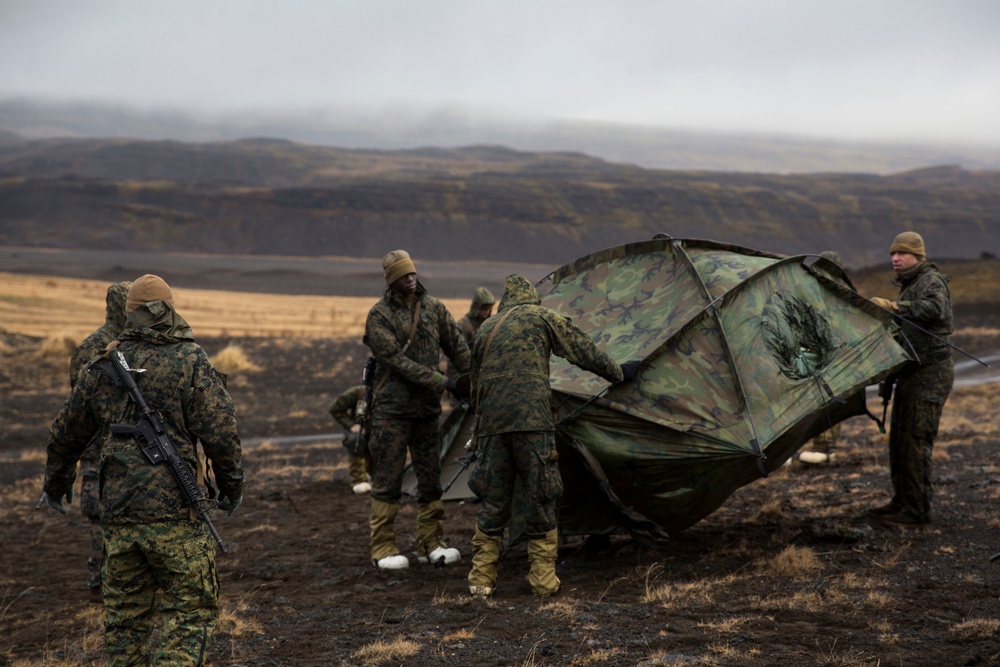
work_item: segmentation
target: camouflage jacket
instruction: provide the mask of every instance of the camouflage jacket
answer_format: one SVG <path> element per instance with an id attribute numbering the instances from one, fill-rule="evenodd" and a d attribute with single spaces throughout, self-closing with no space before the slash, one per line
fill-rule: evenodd
<path id="1" fill-rule="evenodd" d="M 70 360 L 70 387 L 75 386 L 80 370 L 84 367 L 112 342 L 122 332 L 125 319 L 125 308 L 128 292 L 131 282 L 127 281 L 113 284 L 107 288 L 105 323 L 84 339 L 75 349 Z M 99 447 L 98 440 L 94 439 L 91 446 L 87 447 L 81 457 L 82 461 L 98 462 L 99 456 Z"/>
<path id="2" fill-rule="evenodd" d="M 328 409 L 329 414 L 333 417 L 336 422 L 341 425 L 344 429 L 349 431 L 356 424 L 356 407 L 358 402 L 362 396 L 365 389 L 365 385 L 358 385 L 348 389 L 337 397 Z"/>
<path id="3" fill-rule="evenodd" d="M 899 315 L 932 335 L 923 332 L 905 322 L 901 323 L 901 333 L 912 345 L 921 363 L 932 363 L 951 356 L 951 349 L 946 341 L 953 330 L 951 297 L 948 283 L 950 278 L 940 273 L 934 263 L 922 262 L 916 267 L 913 275 L 905 278 L 898 277 L 892 282 L 901 288 L 896 300 Z M 909 346 L 901 340 L 903 347 L 909 351 Z"/>
<path id="4" fill-rule="evenodd" d="M 50 428 L 44 486 L 47 493 L 60 498 L 73 485 L 76 461 L 96 431 L 100 438 L 100 475 L 101 521 L 105 524 L 145 523 L 166 520 L 189 520 L 190 512 L 168 464 L 151 465 L 132 436 L 111 434 L 110 423 L 135 424 L 140 414 L 127 393 L 91 364 L 80 376 Z M 194 472 L 197 468 L 196 444 L 199 439 L 213 469 L 221 496 L 233 499 L 242 496 L 245 485 L 234 406 L 221 377 L 202 348 L 189 337 L 179 337 L 154 328 L 142 327 L 126 329 L 120 336 L 119 348 L 132 368 L 146 370 L 133 376 L 148 405 L 161 413 L 167 431 L 182 458 Z"/>
<path id="5" fill-rule="evenodd" d="M 549 364 L 550 354 L 555 354 L 583 369 L 594 373 L 611 382 L 620 382 L 623 378 L 619 365 L 596 346 L 594 342 L 570 320 L 541 305 L 536 289 L 521 276 L 512 275 L 508 277 L 498 313 L 486 321 L 477 334 L 473 351 L 472 384 L 473 391 L 472 404 L 476 405 L 477 396 L 480 416 L 479 435 L 490 435 L 518 431 L 547 431 L 555 428 L 552 412 Z M 486 351 L 486 343 L 494 329 L 509 310 L 510 313 L 502 323 Z M 485 349 L 486 357 L 480 370 Z"/>
<path id="6" fill-rule="evenodd" d="M 417 296 L 421 305 L 419 322 L 412 340 L 407 347 L 407 341 L 413 320 L 413 310 L 400 295 L 387 288 L 381 300 L 372 307 L 368 314 L 363 342 L 368 346 L 378 363 L 373 381 L 378 390 L 374 398 L 373 415 L 388 417 L 424 418 L 438 416 L 441 411 L 441 395 L 446 386 L 447 377 L 438 369 L 441 351 L 455 364 L 460 373 L 468 373 L 470 361 L 470 351 L 453 317 L 439 300 L 427 294 L 423 286 L 418 283 Z"/>

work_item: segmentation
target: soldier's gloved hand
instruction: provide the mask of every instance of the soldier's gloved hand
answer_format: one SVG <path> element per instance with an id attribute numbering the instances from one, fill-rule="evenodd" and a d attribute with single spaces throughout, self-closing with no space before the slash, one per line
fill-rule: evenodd
<path id="1" fill-rule="evenodd" d="M 631 360 L 620 365 L 623 375 L 623 382 L 628 382 L 633 380 L 636 378 L 641 367 L 641 361 L 637 360 Z"/>
<path id="2" fill-rule="evenodd" d="M 870 300 L 877 305 L 882 308 L 888 310 L 895 311 L 899 309 L 896 302 L 890 300 L 885 298 L 879 297 L 872 297 Z"/>
<path id="3" fill-rule="evenodd" d="M 63 494 L 51 493 L 44 491 L 35 509 L 42 507 L 43 501 L 52 509 L 64 515 L 67 514 L 67 509 L 62 500 Z M 65 494 L 66 504 L 72 504 L 73 494 L 72 486 Z"/>
<path id="4" fill-rule="evenodd" d="M 446 389 L 456 398 L 460 400 L 464 400 L 468 398 L 470 394 L 469 389 L 469 383 L 466 375 L 456 379 L 450 378 L 447 380 Z"/>
<path id="5" fill-rule="evenodd" d="M 218 502 L 219 509 L 226 512 L 228 517 L 232 517 L 242 502 L 244 496 L 241 496 L 233 500 L 226 498 L 221 498 Z"/>

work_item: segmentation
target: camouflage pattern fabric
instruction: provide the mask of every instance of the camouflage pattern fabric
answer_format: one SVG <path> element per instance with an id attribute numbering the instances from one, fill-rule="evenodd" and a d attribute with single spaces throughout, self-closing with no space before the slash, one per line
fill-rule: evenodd
<path id="1" fill-rule="evenodd" d="M 356 412 L 357 404 L 363 395 L 365 389 L 364 385 L 357 385 L 346 390 L 335 399 L 328 409 L 329 413 L 337 423 L 345 429 L 342 443 L 348 451 L 348 458 L 350 482 L 352 486 L 367 480 L 367 468 L 366 457 L 361 453 L 353 454 L 359 435 L 351 432 L 351 428 L 356 424 Z"/>
<path id="2" fill-rule="evenodd" d="M 365 389 L 364 385 L 358 385 L 348 389 L 336 397 L 328 409 L 329 413 L 337 423 L 348 432 L 356 423 L 356 411 L 357 403 L 363 395 Z"/>
<path id="3" fill-rule="evenodd" d="M 219 584 L 216 570 L 214 541 L 203 521 L 161 521 L 148 523 L 112 525 L 107 527 L 104 564 L 105 641 L 108 664 L 114 666 L 149 664 L 188 666 L 204 665 L 208 643 L 219 618 Z M 156 646 L 149 643 L 157 615 L 161 621 Z"/>
<path id="4" fill-rule="evenodd" d="M 563 489 L 558 463 L 554 432 L 513 432 L 479 438 L 478 450 L 480 454 L 479 463 L 472 471 L 469 482 L 470 488 L 482 501 L 477 517 L 477 526 L 486 535 L 498 535 L 510 524 L 516 481 L 520 482 L 523 497 L 518 500 L 527 537 L 540 537 L 557 527 L 557 503 Z"/>
<path id="5" fill-rule="evenodd" d="M 470 360 L 469 349 L 454 319 L 439 300 L 427 294 L 418 281 L 416 297 L 421 303 L 419 322 L 412 341 L 407 345 L 416 303 L 408 304 L 404 298 L 387 288 L 382 298 L 368 313 L 363 341 L 367 345 L 378 362 L 374 383 L 379 386 L 387 374 L 387 379 L 374 399 L 373 414 L 385 417 L 422 419 L 439 416 L 441 412 L 441 395 L 445 390 L 447 378 L 439 369 L 441 351 L 454 363 L 460 373 L 468 373 Z"/>
<path id="6" fill-rule="evenodd" d="M 894 493 L 893 504 L 911 513 L 923 522 L 931 521 L 933 491 L 931 477 L 933 447 L 944 405 L 952 387 L 954 378 L 954 366 L 951 357 L 935 363 L 915 366 L 900 373 L 897 378 L 892 401 L 889 437 L 890 474 Z"/>
<path id="7" fill-rule="evenodd" d="M 908 278 L 898 277 L 892 283 L 900 288 L 897 299 L 898 313 L 903 320 L 898 339 L 909 350 L 906 340 L 912 347 L 918 360 L 923 363 L 932 363 L 952 355 L 947 340 L 953 330 L 953 323 L 950 290 L 948 286 L 949 277 L 940 273 L 934 264 L 926 261 L 920 263 L 910 271 L 914 274 Z M 909 323 L 915 324 L 933 336 L 924 333 Z"/>
<path id="8" fill-rule="evenodd" d="M 903 321 L 900 334 L 916 352 L 920 363 L 914 363 L 897 374 L 892 403 L 889 439 L 890 471 L 894 493 L 893 503 L 925 522 L 930 521 L 933 492 L 931 480 L 932 451 L 944 405 L 952 389 L 954 378 L 954 364 L 947 340 L 953 328 L 951 299 L 947 276 L 942 275 L 932 263 L 920 262 L 908 277 L 901 276 L 892 282 L 901 288 L 897 300 L 899 316 L 936 336 L 927 335 Z"/>
<path id="9" fill-rule="evenodd" d="M 469 312 L 457 321 L 457 325 L 470 350 L 472 349 L 476 333 L 486 318 L 481 317 L 480 310 L 487 305 L 492 306 L 495 302 L 493 295 L 484 287 L 479 287 L 475 292 L 470 307 Z M 452 362 L 448 361 L 446 365 L 446 373 L 449 378 L 458 378 L 461 374 Z"/>
<path id="10" fill-rule="evenodd" d="M 111 434 L 110 423 L 135 424 L 139 413 L 125 391 L 114 386 L 112 380 L 91 365 L 80 377 L 50 428 L 44 490 L 59 498 L 74 484 L 76 462 L 95 432 L 101 433 L 101 520 L 103 525 L 186 519 L 190 512 L 168 465 L 151 465 L 132 436 L 118 436 Z M 126 329 L 119 338 L 119 348 L 132 368 L 147 370 L 133 375 L 147 403 L 159 410 L 180 457 L 194 470 L 198 470 L 195 444 L 200 440 L 207 457 L 211 460 L 221 496 L 233 499 L 242 496 L 244 488 L 240 441 L 237 433 L 235 409 L 221 377 L 202 348 L 192 340 L 144 326 Z M 129 321 L 148 307 L 140 307 Z"/>
<path id="11" fill-rule="evenodd" d="M 457 325 L 470 349 L 471 349 L 477 332 L 483 323 L 487 318 L 481 317 L 480 312 L 484 307 L 488 305 L 492 306 L 495 302 L 493 295 L 485 287 L 479 287 L 475 292 L 468 313 L 458 320 Z"/>
<path id="12" fill-rule="evenodd" d="M 43 490 L 60 499 L 73 485 L 76 463 L 94 433 L 100 436 L 101 521 L 105 534 L 102 582 L 106 611 L 108 661 L 111 665 L 140 663 L 192 665 L 203 664 L 205 646 L 218 613 L 218 585 L 214 563 L 214 543 L 204 522 L 194 520 L 168 465 L 151 465 L 132 436 L 112 435 L 110 423 L 135 424 L 139 412 L 126 392 L 91 364 L 82 372 L 50 429 Z M 223 379 L 210 362 L 204 350 L 194 342 L 190 328 L 168 302 L 145 303 L 128 317 L 117 345 L 132 369 L 145 369 L 132 374 L 147 403 L 159 411 L 181 459 L 197 471 L 196 443 L 200 440 L 214 470 L 221 495 L 232 500 L 242 497 L 245 485 L 235 411 Z M 152 655 L 148 643 L 154 621 L 152 605 L 157 588 L 162 588 L 160 645 Z"/>
<path id="13" fill-rule="evenodd" d="M 75 348 L 70 361 L 70 387 L 75 386 L 80 371 L 115 339 L 122 332 L 125 321 L 125 308 L 127 296 L 131 281 L 123 281 L 109 285 L 106 295 L 106 304 L 105 323 L 89 335 Z M 81 456 L 81 461 L 97 461 L 99 457 L 99 445 L 96 438 Z"/>
<path id="14" fill-rule="evenodd" d="M 79 499 L 82 512 L 89 521 L 89 550 L 87 562 L 88 588 L 97 589 L 101 586 L 100 571 L 103 548 L 103 533 L 100 521 L 100 496 L 99 473 L 100 439 L 96 433 L 80 458 L 80 473 L 82 480 Z M 122 281 L 109 286 L 106 293 L 106 311 L 104 324 L 89 335 L 75 348 L 70 360 L 70 387 L 75 386 L 81 370 L 122 332 L 125 320 L 125 306 L 131 281 Z"/>
<path id="15" fill-rule="evenodd" d="M 654 538 L 692 525 L 719 507 L 736 489 L 775 470 L 809 440 L 834 424 L 865 411 L 864 389 L 900 369 L 910 357 L 893 338 L 896 326 L 891 315 L 854 291 L 843 269 L 831 260 L 813 255 L 789 257 L 708 240 L 660 238 L 601 250 L 561 267 L 536 286 L 543 305 L 568 318 L 615 360 L 640 360 L 644 363 L 635 381 L 613 385 L 558 358 L 552 358 L 549 380 L 553 389 L 561 473 L 566 488 L 559 504 L 560 530 L 563 534 L 600 533 L 622 528 Z"/>
<path id="16" fill-rule="evenodd" d="M 511 275 L 507 279 L 497 316 L 488 319 L 479 330 L 475 341 L 472 368 L 473 405 L 479 405 L 479 436 L 522 431 L 552 431 L 555 427 L 551 405 L 550 358 L 553 354 L 612 383 L 621 381 L 623 376 L 619 365 L 603 351 L 569 319 L 539 305 L 539 297 L 534 287 L 521 276 Z M 510 311 L 491 341 L 483 363 L 483 354 L 486 343 L 497 324 Z"/>
<path id="17" fill-rule="evenodd" d="M 408 450 L 418 484 L 418 502 L 423 505 L 440 499 L 442 494 L 440 478 L 441 463 L 439 457 L 440 432 L 437 418 L 415 419 L 386 418 L 377 414 L 373 417 L 372 430 L 369 440 L 369 448 L 373 461 L 371 497 L 386 503 L 398 503 L 402 494 L 402 480 Z"/>

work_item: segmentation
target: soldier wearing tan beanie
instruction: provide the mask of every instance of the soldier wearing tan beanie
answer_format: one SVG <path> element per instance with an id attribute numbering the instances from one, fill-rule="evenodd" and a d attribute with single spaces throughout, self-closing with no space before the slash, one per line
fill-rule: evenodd
<path id="1" fill-rule="evenodd" d="M 382 265 L 385 279 L 387 285 L 391 286 L 396 280 L 409 274 L 415 274 L 416 270 L 408 252 L 400 249 L 401 250 L 394 250 L 386 254 L 382 261 Z"/>
<path id="2" fill-rule="evenodd" d="M 148 302 L 163 301 L 172 304 L 173 300 L 172 290 L 162 278 L 151 274 L 145 274 L 132 283 L 128 293 L 125 310 L 126 317 L 131 314 L 140 306 Z"/>
<path id="3" fill-rule="evenodd" d="M 401 553 L 397 544 L 394 526 L 402 494 L 402 477 L 408 453 L 417 479 L 417 519 L 415 551 L 419 561 L 443 565 L 457 563 L 462 558 L 458 550 L 445 544 L 439 446 L 442 393 L 446 390 L 461 399 L 458 379 L 445 377 L 439 366 L 442 352 L 464 376 L 469 372 L 471 352 L 455 321 L 442 302 L 430 295 L 418 281 L 415 266 L 406 250 L 393 250 L 383 257 L 382 266 L 387 286 L 380 301 L 369 310 L 363 341 L 377 361 L 371 415 L 373 426 L 368 446 L 372 458 L 370 524 L 370 561 L 380 569 L 401 569 L 409 566 L 409 559 Z"/>
<path id="4" fill-rule="evenodd" d="M 881 394 L 892 397 L 892 410 L 889 428 L 889 459 L 893 496 L 887 504 L 872 509 L 868 513 L 885 523 L 903 526 L 922 525 L 931 522 L 933 490 L 931 472 L 933 448 L 942 411 L 953 385 L 954 367 L 948 338 L 953 329 L 949 277 L 940 273 L 936 265 L 926 260 L 926 250 L 922 237 L 916 232 L 909 231 L 897 235 L 889 247 L 895 277 L 892 282 L 900 289 L 895 301 L 875 296 L 872 301 L 896 314 L 899 325 L 897 340 L 913 357 L 913 361 L 879 386 Z"/>

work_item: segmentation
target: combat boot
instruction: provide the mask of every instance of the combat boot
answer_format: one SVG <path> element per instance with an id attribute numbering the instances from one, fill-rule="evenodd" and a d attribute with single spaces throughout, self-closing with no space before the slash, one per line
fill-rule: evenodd
<path id="1" fill-rule="evenodd" d="M 457 549 L 447 547 L 443 542 L 443 531 L 444 509 L 443 502 L 439 499 L 420 506 L 417 516 L 417 557 L 421 563 L 429 562 L 439 566 L 457 563 L 461 557 Z"/>
<path id="2" fill-rule="evenodd" d="M 349 470 L 350 482 L 353 493 L 360 495 L 369 493 L 371 489 L 371 485 L 368 480 L 367 475 L 365 458 L 361 456 L 350 456 L 349 461 Z"/>
<path id="3" fill-rule="evenodd" d="M 528 580 L 533 592 L 536 596 L 543 597 L 552 595 L 560 591 L 561 583 L 556 574 L 555 567 L 558 554 L 558 529 L 553 529 L 540 538 L 530 539 L 527 547 L 529 562 L 529 569 Z"/>
<path id="4" fill-rule="evenodd" d="M 501 535 L 489 535 L 482 532 L 478 524 L 472 542 L 474 549 L 474 554 L 472 560 L 472 567 L 468 575 L 469 589 L 471 596 L 484 597 L 491 595 L 494 589 L 497 576 L 497 566 L 500 554 L 501 542 Z"/>
<path id="5" fill-rule="evenodd" d="M 372 497 L 370 514 L 371 554 L 372 564 L 381 569 L 402 569 L 408 567 L 408 559 L 400 554 L 396 545 L 394 530 L 394 523 L 398 508 L 398 503 L 387 503 Z"/>

